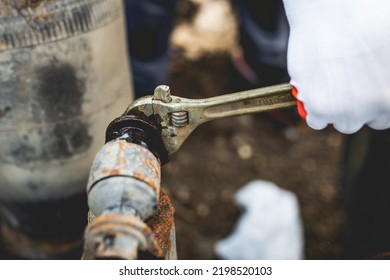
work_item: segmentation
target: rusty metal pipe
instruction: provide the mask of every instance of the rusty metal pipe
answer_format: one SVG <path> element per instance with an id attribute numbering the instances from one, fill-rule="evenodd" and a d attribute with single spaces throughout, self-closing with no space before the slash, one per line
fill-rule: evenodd
<path id="1" fill-rule="evenodd" d="M 162 252 L 154 238 L 153 233 L 143 221 L 153 216 L 156 212 L 160 190 L 160 183 L 161 169 L 160 162 L 146 147 L 126 141 L 127 134 L 105 144 L 100 150 L 93 161 L 87 187 L 88 199 L 92 221 L 85 232 L 85 248 L 90 258 L 131 259 L 137 258 L 139 250 L 146 250 L 158 257 L 162 257 Z"/>
<path id="2" fill-rule="evenodd" d="M 106 143 L 100 150 L 93 161 L 87 187 L 88 197 L 88 201 L 92 216 L 99 216 L 105 213 L 128 213 L 139 217 L 144 220 L 153 215 L 156 211 L 160 189 L 160 185 L 161 169 L 159 160 L 146 148 L 133 143 L 128 143 L 126 140 L 118 139 Z"/>

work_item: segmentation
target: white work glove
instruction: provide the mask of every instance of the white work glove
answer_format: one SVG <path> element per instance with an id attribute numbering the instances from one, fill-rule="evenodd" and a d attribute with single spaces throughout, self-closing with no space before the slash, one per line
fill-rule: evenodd
<path id="1" fill-rule="evenodd" d="M 336 129 L 344 133 L 354 133 L 366 124 L 375 129 L 385 129 L 390 127 L 390 0 L 284 0 L 285 9 L 290 26 L 290 34 L 288 52 L 288 69 L 291 79 L 291 83 L 298 91 L 297 97 L 300 102 L 298 108 L 303 118 L 307 112 L 306 119 L 309 126 L 315 129 L 323 129 L 329 124 L 333 124 Z"/>

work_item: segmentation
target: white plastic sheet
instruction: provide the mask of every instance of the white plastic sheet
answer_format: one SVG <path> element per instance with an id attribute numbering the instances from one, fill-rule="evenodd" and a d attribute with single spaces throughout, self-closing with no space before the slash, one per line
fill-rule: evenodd
<path id="1" fill-rule="evenodd" d="M 243 208 L 243 212 L 232 233 L 228 237 L 216 243 L 215 250 L 216 254 L 224 259 L 243 259 L 284 260 L 294 260 L 303 258 L 304 241 L 302 225 L 299 210 L 299 205 L 296 196 L 291 192 L 283 190 L 273 183 L 267 181 L 257 180 L 249 183 L 237 192 L 235 199 L 236 203 Z"/>

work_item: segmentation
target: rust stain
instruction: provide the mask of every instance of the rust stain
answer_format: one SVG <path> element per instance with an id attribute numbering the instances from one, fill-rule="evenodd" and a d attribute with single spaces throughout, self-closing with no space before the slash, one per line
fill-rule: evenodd
<path id="1" fill-rule="evenodd" d="M 157 193 L 160 189 L 159 183 L 155 184 L 157 183 L 152 179 L 154 178 L 147 178 L 146 183 L 152 188 L 155 193 Z"/>
<path id="2" fill-rule="evenodd" d="M 129 164 L 127 158 L 123 157 L 119 158 L 119 161 L 121 165 L 128 165 Z"/>
<path id="3" fill-rule="evenodd" d="M 149 226 L 153 233 L 158 245 L 162 251 L 165 256 L 170 250 L 171 248 L 170 236 L 172 228 L 174 225 L 174 216 L 175 210 L 167 194 L 163 191 L 161 191 L 160 194 L 159 204 L 157 209 L 157 213 L 147 221 L 147 225 Z"/>
<path id="4" fill-rule="evenodd" d="M 153 179 L 153 178 L 146 177 L 144 173 L 136 171 L 135 171 L 133 175 L 133 177 L 137 179 L 146 183 L 152 188 L 154 192 L 158 192 L 159 187 Z"/>
<path id="5" fill-rule="evenodd" d="M 155 193 L 157 193 L 159 189 L 159 185 L 157 184 L 156 183 L 153 179 L 154 178 L 145 178 L 145 180 L 144 181 L 152 188 Z"/>
<path id="6" fill-rule="evenodd" d="M 113 169 L 111 171 L 110 169 L 109 176 L 113 176 L 120 175 L 122 174 L 121 169 L 120 167 L 117 167 Z"/>
<path id="7" fill-rule="evenodd" d="M 110 173 L 110 169 L 106 167 L 101 169 L 101 174 L 104 175 L 109 174 Z"/>
<path id="8" fill-rule="evenodd" d="M 158 168 L 154 165 L 152 161 L 148 160 L 145 161 L 147 162 L 145 162 L 148 167 L 153 170 L 154 173 L 156 177 L 159 177 L 160 173 L 159 168 Z"/>
<path id="9" fill-rule="evenodd" d="M 118 143 L 119 153 L 117 154 L 122 154 L 122 153 L 126 148 L 126 147 L 130 144 L 125 141 L 121 140 L 119 140 Z"/>
<path id="10" fill-rule="evenodd" d="M 144 173 L 137 171 L 135 171 L 133 176 L 135 176 L 133 177 L 142 181 L 146 181 L 146 177 Z"/>
<path id="11" fill-rule="evenodd" d="M 116 157 L 116 164 L 115 168 L 110 171 L 109 175 L 112 176 L 118 175 L 122 175 L 122 172 L 123 168 L 121 164 L 124 157 L 124 151 L 126 150 L 128 143 L 120 140 L 116 142 L 118 149 L 118 151 Z"/>
<path id="12" fill-rule="evenodd" d="M 98 177 L 114 176 L 123 174 L 121 172 L 121 169 L 117 167 L 113 169 L 112 169 L 105 167 L 100 170 L 100 176 Z"/>

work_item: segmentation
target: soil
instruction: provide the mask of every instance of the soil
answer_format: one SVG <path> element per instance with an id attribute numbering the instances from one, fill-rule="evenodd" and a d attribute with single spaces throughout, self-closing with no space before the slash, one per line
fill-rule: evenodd
<path id="1" fill-rule="evenodd" d="M 288 110 L 284 113 L 274 114 L 265 113 L 219 120 L 204 124 L 196 130 L 163 168 L 162 177 L 162 186 L 168 193 L 176 209 L 177 248 L 179 259 L 216 259 L 214 244 L 232 231 L 241 211 L 233 202 L 235 192 L 247 183 L 256 179 L 269 180 L 281 187 L 295 193 L 299 201 L 305 236 L 305 259 L 339 259 L 342 254 L 341 230 L 343 222 L 341 207 L 340 186 L 341 164 L 344 141 L 343 136 L 332 128 L 316 131 L 309 128 L 303 120 L 297 120 L 296 111 Z M 231 92 L 233 76 L 228 52 L 205 52 L 196 58 L 185 56 L 185 45 L 181 45 L 181 54 L 175 56 L 172 62 L 170 85 L 172 94 L 188 98 L 202 98 L 225 94 Z"/>

